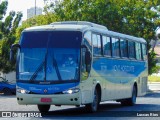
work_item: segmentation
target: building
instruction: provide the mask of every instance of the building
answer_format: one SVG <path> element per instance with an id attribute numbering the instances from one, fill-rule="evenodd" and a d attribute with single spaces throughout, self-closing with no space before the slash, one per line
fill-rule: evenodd
<path id="1" fill-rule="evenodd" d="M 44 4 L 46 5 L 55 4 L 63 0 L 44 0 Z"/>
<path id="2" fill-rule="evenodd" d="M 33 8 L 27 9 L 27 19 L 28 19 L 35 16 L 36 15 L 41 15 L 42 13 L 42 8 L 36 7 L 36 9 L 35 11 L 35 7 L 31 7 Z"/>
<path id="3" fill-rule="evenodd" d="M 157 57 L 160 57 L 160 47 L 158 46 L 157 45 L 154 49 L 155 53 L 156 53 Z M 160 61 L 159 60 L 159 62 L 160 62 Z"/>

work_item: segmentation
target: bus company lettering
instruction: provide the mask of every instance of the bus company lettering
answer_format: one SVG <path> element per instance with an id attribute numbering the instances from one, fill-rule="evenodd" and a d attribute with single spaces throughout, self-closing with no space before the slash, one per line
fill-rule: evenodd
<path id="1" fill-rule="evenodd" d="M 120 65 L 114 65 L 113 68 L 114 71 L 119 71 L 130 72 L 134 72 L 135 68 L 134 70 L 134 66 Z"/>

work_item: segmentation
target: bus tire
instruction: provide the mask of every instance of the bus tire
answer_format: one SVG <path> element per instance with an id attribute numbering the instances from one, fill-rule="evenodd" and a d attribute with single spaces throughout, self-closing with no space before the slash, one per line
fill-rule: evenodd
<path id="1" fill-rule="evenodd" d="M 7 88 L 4 88 L 3 91 L 4 95 L 11 95 L 12 94 L 11 89 Z"/>
<path id="2" fill-rule="evenodd" d="M 50 105 L 37 105 L 38 108 L 41 113 L 47 113 L 49 111 L 50 107 Z"/>
<path id="3" fill-rule="evenodd" d="M 137 90 L 136 86 L 134 84 L 132 92 L 132 97 L 128 99 L 123 100 L 121 101 L 121 105 L 126 106 L 132 106 L 136 104 Z"/>
<path id="4" fill-rule="evenodd" d="M 88 112 L 92 112 L 92 113 L 97 111 L 98 109 L 99 104 L 100 102 L 99 103 L 100 99 L 100 95 L 97 89 L 95 89 L 94 94 L 93 102 L 89 104 L 86 104 L 85 106 Z"/>

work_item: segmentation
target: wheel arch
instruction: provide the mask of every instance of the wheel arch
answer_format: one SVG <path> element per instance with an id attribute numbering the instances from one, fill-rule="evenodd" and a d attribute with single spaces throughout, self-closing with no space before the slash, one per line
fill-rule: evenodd
<path id="1" fill-rule="evenodd" d="M 137 88 L 136 89 L 136 97 L 138 94 L 138 87 L 137 82 L 134 82 L 134 83 L 133 87 Z M 132 88 L 132 89 L 133 89 L 133 88 Z"/>
<path id="2" fill-rule="evenodd" d="M 8 87 L 5 87 L 2 89 L 3 91 L 7 89 L 10 90 L 12 90 Z"/>
<path id="3" fill-rule="evenodd" d="M 98 90 L 99 98 L 99 103 L 101 100 L 102 90 L 101 89 L 101 85 L 98 83 L 95 88 L 96 89 Z"/>

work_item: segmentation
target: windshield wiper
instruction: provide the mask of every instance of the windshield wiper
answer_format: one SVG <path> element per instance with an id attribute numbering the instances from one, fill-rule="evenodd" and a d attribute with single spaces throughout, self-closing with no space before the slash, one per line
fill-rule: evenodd
<path id="1" fill-rule="evenodd" d="M 58 79 L 61 80 L 62 80 L 61 75 L 59 71 L 59 70 L 56 59 L 55 58 L 53 54 L 53 65 L 55 68 L 55 70 L 57 74 Z"/>
<path id="2" fill-rule="evenodd" d="M 51 38 L 50 37 L 52 36 L 49 36 L 47 43 L 46 51 L 44 60 L 39 66 L 32 76 L 31 75 L 30 82 L 33 82 L 36 78 L 38 73 L 42 70 L 43 70 L 43 66 L 44 68 L 44 81 L 46 81 L 47 71 L 47 61 L 48 51 L 49 43 Z M 53 53 L 53 65 L 55 68 L 55 70 L 57 74 L 58 79 L 61 80 L 62 80 L 59 70 L 56 59 L 55 58 Z"/>
<path id="3" fill-rule="evenodd" d="M 31 75 L 30 82 L 33 82 L 36 78 L 38 73 L 43 70 L 43 67 L 45 63 L 45 59 L 38 67 L 32 76 Z"/>

